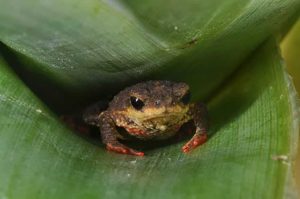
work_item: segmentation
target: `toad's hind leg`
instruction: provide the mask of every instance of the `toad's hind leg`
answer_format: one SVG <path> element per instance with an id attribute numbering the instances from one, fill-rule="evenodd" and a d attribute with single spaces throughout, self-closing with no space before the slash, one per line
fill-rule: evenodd
<path id="1" fill-rule="evenodd" d="M 130 148 L 120 143 L 117 138 L 118 134 L 116 127 L 113 120 L 112 119 L 109 115 L 108 112 L 104 111 L 99 116 L 99 125 L 101 133 L 102 142 L 106 145 L 106 149 L 110 151 L 116 152 L 118 153 L 127 154 L 139 156 L 143 156 L 145 154 L 142 152 L 140 152 Z"/>
<path id="2" fill-rule="evenodd" d="M 106 107 L 105 102 L 101 101 L 98 102 L 90 106 L 86 109 L 84 110 L 82 118 L 87 124 L 92 125 L 99 126 L 99 117 L 100 113 L 104 111 Z"/>
<path id="3" fill-rule="evenodd" d="M 186 143 L 182 148 L 182 151 L 185 153 L 190 152 L 191 150 L 204 143 L 207 141 L 208 119 L 208 113 L 207 109 L 205 105 L 201 103 L 196 103 L 193 108 L 192 111 L 192 115 L 193 119 L 196 129 L 196 131 L 194 135 L 191 139 L 191 140 Z"/>

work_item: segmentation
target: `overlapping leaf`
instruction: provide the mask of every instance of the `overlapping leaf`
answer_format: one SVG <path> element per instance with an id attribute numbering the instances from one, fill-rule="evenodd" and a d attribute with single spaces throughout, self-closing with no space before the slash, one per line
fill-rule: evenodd
<path id="1" fill-rule="evenodd" d="M 55 107 L 61 103 L 61 91 L 73 107 L 72 101 L 87 101 L 95 96 L 99 98 L 123 88 L 124 86 L 144 79 L 163 78 L 187 81 L 192 87 L 195 99 L 206 97 L 224 81 L 248 55 L 268 37 L 291 23 L 300 6 L 300 2 L 296 0 L 281 1 L 269 0 L 225 0 L 206 1 L 190 0 L 186 2 L 178 1 L 140 1 L 132 0 L 123 2 L 119 1 L 93 0 L 84 1 L 76 0 L 48 0 L 36 1 L 32 0 L 24 1 L 16 0 L 6 1 L 1 2 L 0 23 L 0 36 L 3 43 L 16 51 L 22 64 L 17 64 L 17 68 L 34 90 L 38 90 L 41 96 L 46 100 L 50 98 Z M 203 85 L 199 90 L 197 85 Z M 35 81 L 41 82 L 38 86 Z M 69 106 L 63 103 L 63 107 Z"/>
<path id="2" fill-rule="evenodd" d="M 1 1 L 0 24 L 1 54 L 0 71 L 0 167 L 0 198 L 169 198 L 279 198 L 295 196 L 295 192 L 290 184 L 290 167 L 297 143 L 297 124 L 295 110 L 295 94 L 284 70 L 273 40 L 258 49 L 260 44 L 274 33 L 282 31 L 292 23 L 300 2 L 295 0 L 281 1 L 270 0 L 240 1 L 235 0 L 193 1 L 138 1 L 132 0 L 124 2 L 114 1 L 45 0 L 37 1 L 32 0 L 24 1 Z M 59 111 L 64 107 L 73 108 L 79 101 L 88 102 L 95 96 L 104 97 L 131 83 L 150 78 L 185 80 L 191 85 L 194 98 L 207 97 L 211 119 L 210 140 L 202 147 L 187 155 L 181 153 L 180 147 L 183 143 L 173 144 L 147 151 L 144 158 L 107 153 L 102 146 L 90 143 L 67 130 L 51 111 L 33 94 L 32 89 Z M 225 79 L 235 71 L 231 79 Z M 213 90 L 215 95 L 208 96 Z M 26 84 L 20 81 L 20 75 Z"/>

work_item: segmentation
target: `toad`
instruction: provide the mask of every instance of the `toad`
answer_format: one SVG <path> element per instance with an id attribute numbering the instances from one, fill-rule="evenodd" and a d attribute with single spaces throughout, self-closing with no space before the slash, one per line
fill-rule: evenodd
<path id="1" fill-rule="evenodd" d="M 196 128 L 193 137 L 182 147 L 182 151 L 186 153 L 192 150 L 198 146 L 206 142 L 207 138 L 208 123 L 206 106 L 202 103 L 194 103 L 190 102 L 190 95 L 189 86 L 185 83 L 160 80 L 148 81 L 136 84 L 126 88 L 114 96 L 107 109 L 101 112 L 97 105 L 87 108 L 83 116 L 84 121 L 88 124 L 98 126 L 100 129 L 102 141 L 105 145 L 107 150 L 119 153 L 139 156 L 143 156 L 144 152 L 137 151 L 119 142 L 123 137 L 118 131 L 117 127 L 123 127 L 129 135 L 142 140 L 152 140 L 167 139 L 175 135 L 179 130 L 182 125 L 192 120 Z"/>

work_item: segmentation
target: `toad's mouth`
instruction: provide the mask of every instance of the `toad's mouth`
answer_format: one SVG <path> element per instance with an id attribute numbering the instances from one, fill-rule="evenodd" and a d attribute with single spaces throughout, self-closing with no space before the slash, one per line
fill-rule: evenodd
<path id="1" fill-rule="evenodd" d="M 135 125 L 130 128 L 133 129 L 137 129 L 134 131 L 138 131 L 137 128 L 141 131 L 146 131 L 150 133 L 156 133 L 160 132 L 162 133 L 172 131 L 178 131 L 182 125 L 183 124 L 190 120 L 190 119 L 187 115 L 177 114 L 170 114 L 166 115 L 155 116 L 148 118 L 144 118 L 141 120 L 136 120 L 134 121 Z"/>
<path id="2" fill-rule="evenodd" d="M 169 120 L 180 118 L 184 117 L 187 113 L 189 109 L 189 107 L 188 106 L 184 107 L 177 105 L 175 106 L 170 107 L 150 108 L 146 108 L 141 111 L 137 111 L 132 109 L 128 109 L 125 114 L 129 116 L 131 118 L 133 118 L 140 121 L 154 120 L 158 120 L 162 121 L 166 119 Z"/>

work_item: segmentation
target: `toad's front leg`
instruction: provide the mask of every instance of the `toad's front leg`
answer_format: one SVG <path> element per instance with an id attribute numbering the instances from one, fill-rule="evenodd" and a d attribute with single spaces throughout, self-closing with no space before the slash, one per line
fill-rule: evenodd
<path id="1" fill-rule="evenodd" d="M 139 156 L 143 156 L 145 154 L 142 152 L 140 152 L 130 148 L 120 143 L 117 138 L 118 133 L 114 122 L 107 111 L 105 111 L 101 113 L 99 117 L 99 125 L 101 134 L 102 142 L 106 145 L 106 149 L 110 151 L 116 152 L 118 153 L 127 154 Z"/>
<path id="2" fill-rule="evenodd" d="M 186 143 L 182 148 L 182 151 L 185 153 L 190 152 L 191 150 L 204 143 L 207 141 L 208 119 L 208 113 L 207 109 L 205 105 L 201 103 L 197 103 L 193 105 L 195 107 L 192 107 L 192 115 L 193 119 L 196 129 L 196 131 L 194 135 L 191 139 L 191 140 Z"/>

